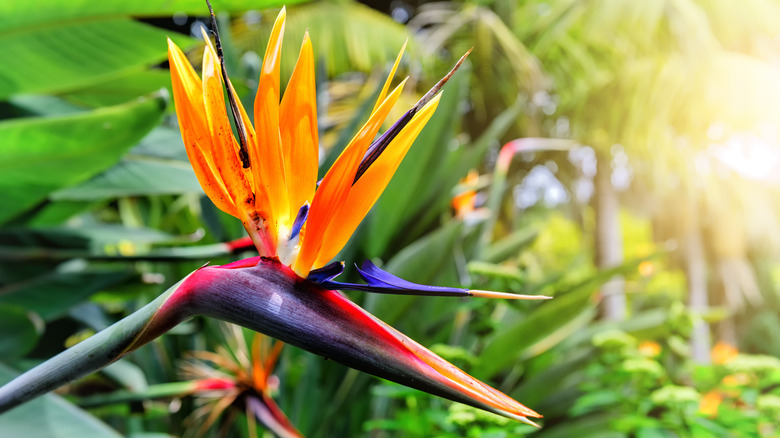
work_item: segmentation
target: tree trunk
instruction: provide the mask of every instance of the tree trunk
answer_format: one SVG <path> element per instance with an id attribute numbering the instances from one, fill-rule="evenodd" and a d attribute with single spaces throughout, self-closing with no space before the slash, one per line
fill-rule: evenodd
<path id="1" fill-rule="evenodd" d="M 619 266 L 624 263 L 622 231 L 619 220 L 619 204 L 618 195 L 611 181 L 612 173 L 610 155 L 606 153 L 600 153 L 597 157 L 597 174 L 595 180 L 595 196 L 594 200 L 596 225 L 596 261 L 599 269 L 607 269 Z M 601 287 L 602 300 L 601 305 L 601 313 L 604 320 L 621 321 L 626 318 L 626 299 L 624 291 L 624 280 L 622 276 L 615 276 Z"/>
<path id="2" fill-rule="evenodd" d="M 707 266 L 700 227 L 695 226 L 690 228 L 682 238 L 681 245 L 681 251 L 684 259 L 689 295 L 689 308 L 696 315 L 703 315 L 708 309 Z M 696 363 L 705 364 L 710 364 L 710 355 L 711 339 L 709 325 L 700 318 L 695 318 L 691 340 L 691 348 L 692 358 Z"/>

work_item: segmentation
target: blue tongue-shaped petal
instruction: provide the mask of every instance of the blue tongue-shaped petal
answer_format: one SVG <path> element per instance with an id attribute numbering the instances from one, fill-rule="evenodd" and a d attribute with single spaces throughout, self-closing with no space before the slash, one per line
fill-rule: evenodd
<path id="1" fill-rule="evenodd" d="M 343 272 L 344 268 L 344 262 L 334 262 L 324 267 L 310 271 L 310 272 L 307 278 L 310 281 L 316 284 L 330 283 L 330 279 L 331 280 L 339 275 Z"/>
<path id="2" fill-rule="evenodd" d="M 292 227 L 290 240 L 296 238 L 299 234 L 303 226 L 307 219 L 310 206 L 307 201 L 300 209 L 295 219 Z"/>
<path id="3" fill-rule="evenodd" d="M 341 289 L 358 290 L 370 292 L 392 294 L 434 296 L 470 296 L 468 289 L 460 288 L 432 286 L 413 283 L 393 275 L 380 269 L 370 261 L 366 260 L 358 271 L 367 284 L 345 283 L 330 280 L 336 276 L 320 282 L 321 285 L 330 289 Z"/>

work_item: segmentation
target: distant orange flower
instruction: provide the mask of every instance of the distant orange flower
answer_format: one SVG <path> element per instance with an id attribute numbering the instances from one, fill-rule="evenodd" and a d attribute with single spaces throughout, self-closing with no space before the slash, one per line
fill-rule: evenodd
<path id="1" fill-rule="evenodd" d="M 747 374 L 743 373 L 738 373 L 736 374 L 731 374 L 724 377 L 721 381 L 722 384 L 730 387 L 746 385 L 750 382 L 750 378 Z"/>
<path id="2" fill-rule="evenodd" d="M 477 183 L 479 179 L 479 175 L 477 171 L 472 169 L 465 178 L 460 180 L 460 185 L 466 189 L 453 197 L 451 203 L 457 217 L 462 218 L 475 210 L 476 198 L 477 192 L 473 188 Z"/>
<path id="3" fill-rule="evenodd" d="M 250 343 L 248 343 L 241 328 L 231 324 L 224 328 L 225 337 L 231 340 L 224 346 L 220 346 L 217 353 L 206 351 L 196 351 L 189 354 L 190 358 L 182 367 L 182 374 L 188 378 L 196 379 L 193 393 L 199 398 L 198 402 L 200 406 L 193 414 L 189 421 L 203 420 L 196 434 L 203 436 L 217 421 L 222 414 L 235 409 L 246 411 L 249 437 L 257 438 L 254 422 L 259 421 L 277 436 L 284 438 L 296 438 L 303 437 L 271 397 L 278 387 L 278 378 L 272 374 L 284 344 L 259 333 L 255 333 Z"/>
<path id="4" fill-rule="evenodd" d="M 710 417 L 714 417 L 717 416 L 718 410 L 723 398 L 721 394 L 715 391 L 710 391 L 703 396 L 700 401 L 699 410 L 702 413 Z"/>
<path id="5" fill-rule="evenodd" d="M 642 341 L 639 345 L 639 350 L 642 355 L 649 357 L 655 357 L 659 355 L 661 351 L 661 346 L 657 342 L 651 341 Z"/>
<path id="6" fill-rule="evenodd" d="M 645 277 L 650 276 L 654 273 L 655 269 L 653 262 L 646 260 L 641 262 L 638 266 L 638 270 L 639 274 Z"/>
<path id="7" fill-rule="evenodd" d="M 720 341 L 713 348 L 711 354 L 712 363 L 720 365 L 725 364 L 729 362 L 735 358 L 739 353 L 736 347 L 730 345 L 724 342 Z"/>

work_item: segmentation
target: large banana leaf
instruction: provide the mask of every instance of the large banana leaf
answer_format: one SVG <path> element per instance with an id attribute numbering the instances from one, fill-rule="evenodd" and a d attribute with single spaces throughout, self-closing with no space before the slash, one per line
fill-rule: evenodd
<path id="1" fill-rule="evenodd" d="M 0 305 L 19 307 L 35 313 L 48 322 L 66 314 L 71 307 L 83 301 L 91 295 L 106 288 L 126 281 L 136 275 L 131 269 L 119 268 L 93 267 L 75 260 L 58 266 L 54 271 L 40 273 L 33 280 L 21 281 L 2 285 L 0 299 Z"/>
<path id="2" fill-rule="evenodd" d="M 208 11 L 204 0 L 173 0 L 159 1 L 137 0 L 108 1 L 104 0 L 30 0 L 28 1 L 12 1 L 0 3 L 0 15 L 4 18 L 0 27 L 0 32 L 46 24 L 78 21 L 83 20 L 97 21 L 118 15 L 135 16 L 168 16 L 179 13 L 207 16 Z M 216 12 L 235 12 L 267 8 L 300 2 L 301 0 L 216 0 L 212 2 Z"/>
<path id="3" fill-rule="evenodd" d="M 33 0 L 29 1 L 7 1 L 0 4 L 0 43 L 9 62 L 0 64 L 0 99 L 6 99 L 11 95 L 23 93 L 58 93 L 125 76 L 147 66 L 157 64 L 166 58 L 166 35 L 183 47 L 193 46 L 194 40 L 135 21 L 132 17 L 167 16 L 180 13 L 208 16 L 208 11 L 204 1 L 197 0 L 151 1 L 142 0 L 120 1 L 87 0 L 83 1 L 54 0 Z M 217 12 L 234 12 L 278 6 L 284 2 L 273 0 L 226 0 L 215 2 Z"/>
<path id="4" fill-rule="evenodd" d="M 132 146 L 159 122 L 165 108 L 165 99 L 159 96 L 142 99 L 126 104 L 74 115 L 55 117 L 15 119 L 0 122 L 0 191 L 3 201 L 0 205 L 0 224 L 40 203 L 53 191 L 79 183 L 111 166 Z"/>
<path id="5" fill-rule="evenodd" d="M 0 29 L 0 43 L 5 55 L 14 62 L 5 62 L 0 65 L 0 99 L 6 99 L 11 95 L 25 93 L 56 93 L 90 85 L 96 81 L 107 79 L 135 69 L 162 61 L 166 55 L 166 32 L 132 20 L 127 17 L 112 17 L 95 21 L 65 21 L 41 23 L 28 27 L 12 29 Z M 192 44 L 189 39 L 170 35 L 179 43 L 186 47 Z M 27 3 L 23 2 L 4 2 L 9 3 Z"/>
<path id="6" fill-rule="evenodd" d="M 412 35 L 408 29 L 388 16 L 355 1 L 322 1 L 295 7 L 289 9 L 287 18 L 282 63 L 282 77 L 289 77 L 296 60 L 304 32 L 309 32 L 316 58 L 322 61 L 329 77 L 344 73 L 357 71 L 370 72 L 377 67 L 393 60 L 402 46 Z M 247 16 L 236 20 L 232 27 L 233 43 L 237 49 L 254 51 L 262 54 L 267 43 L 267 28 L 257 25 L 256 17 Z M 411 53 L 415 52 L 415 42 L 411 41 L 407 50 Z"/>
<path id="7" fill-rule="evenodd" d="M 119 163 L 102 173 L 78 185 L 60 190 L 51 195 L 51 199 L 59 201 L 64 200 L 96 200 L 127 196 L 136 196 L 162 194 L 203 193 L 193 171 L 183 147 L 180 133 L 176 130 L 165 127 L 158 127 L 153 130 L 136 146 L 127 153 Z"/>
<path id="8" fill-rule="evenodd" d="M 139 155 L 127 155 L 114 167 L 82 184 L 56 192 L 51 198 L 58 200 L 88 200 L 132 196 L 192 193 L 203 193 L 189 162 L 183 161 L 166 160 L 155 157 Z"/>

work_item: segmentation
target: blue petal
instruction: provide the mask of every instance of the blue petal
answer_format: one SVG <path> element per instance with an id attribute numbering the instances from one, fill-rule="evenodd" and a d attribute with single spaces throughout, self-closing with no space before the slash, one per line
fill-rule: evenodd
<path id="1" fill-rule="evenodd" d="M 310 281 L 317 284 L 322 284 L 328 282 L 342 273 L 344 269 L 344 262 L 334 262 L 324 267 L 310 271 L 310 272 L 307 278 Z"/>
<path id="2" fill-rule="evenodd" d="M 358 272 L 367 284 L 345 283 L 329 280 L 321 282 L 322 286 L 332 289 L 343 289 L 358 290 L 370 292 L 391 294 L 414 295 L 443 296 L 470 296 L 469 290 L 463 288 L 443 287 L 424 285 L 413 283 L 400 278 L 380 269 L 371 262 L 367 260 L 363 264 L 362 268 L 358 268 Z"/>
<path id="3" fill-rule="evenodd" d="M 299 210 L 296 217 L 292 227 L 290 239 L 291 240 L 298 236 L 303 225 L 306 221 L 308 216 L 309 208 L 310 207 L 307 201 Z"/>
<path id="4" fill-rule="evenodd" d="M 370 146 L 366 152 L 359 166 L 352 184 L 356 183 L 366 170 L 373 164 L 392 141 L 411 120 L 417 111 L 417 106 L 408 111 L 398 120 L 383 134 L 375 141 Z"/>

